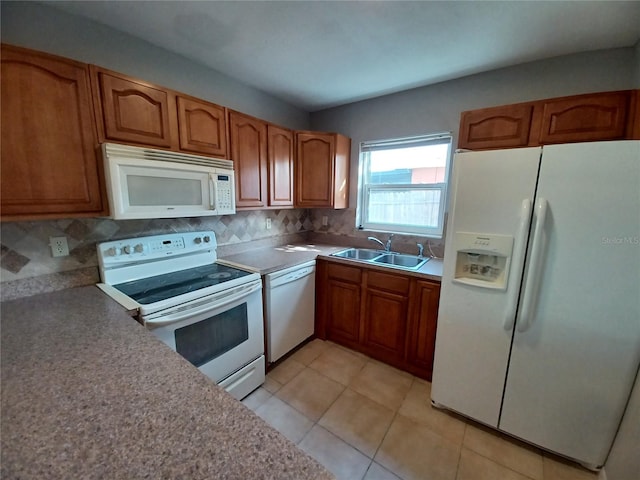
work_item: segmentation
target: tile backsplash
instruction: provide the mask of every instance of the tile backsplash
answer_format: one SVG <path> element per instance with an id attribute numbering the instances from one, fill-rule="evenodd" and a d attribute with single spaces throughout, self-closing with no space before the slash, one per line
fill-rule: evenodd
<path id="1" fill-rule="evenodd" d="M 361 247 L 375 247 L 366 237 L 373 234 L 385 242 L 388 234 L 362 231 L 355 228 L 355 209 L 334 210 L 328 209 L 285 209 L 246 211 L 227 216 L 118 221 L 104 218 L 70 219 L 30 222 L 4 222 L 0 224 L 0 301 L 7 300 L 84 285 L 94 284 L 100 281 L 97 265 L 96 244 L 105 241 L 175 232 L 213 230 L 218 242 L 218 254 L 222 257 L 252 249 L 307 241 L 317 243 Z M 443 242 L 416 236 L 395 235 L 392 245 L 392 250 L 417 254 L 416 242 L 425 245 L 425 255 L 443 256 Z M 70 256 L 53 258 L 49 244 L 49 237 L 67 236 Z M 267 219 L 271 219 L 271 228 L 267 229 Z M 323 226 L 323 217 L 327 217 L 327 224 Z"/>
<path id="2" fill-rule="evenodd" d="M 359 230 L 356 227 L 356 209 L 333 210 L 327 209 L 312 209 L 310 213 L 312 228 L 312 241 L 319 242 L 326 237 L 326 243 L 358 247 L 380 248 L 373 243 L 367 240 L 367 236 L 375 236 L 384 242 L 389 237 L 388 233 Z M 392 243 L 392 250 L 404 253 L 417 254 L 418 250 L 416 244 L 421 243 L 424 247 L 424 255 L 431 255 L 442 258 L 444 254 L 444 240 L 428 239 L 422 236 L 395 234 Z M 323 217 L 327 217 L 327 226 L 322 225 Z"/>
<path id="3" fill-rule="evenodd" d="M 54 273 L 67 272 L 97 266 L 96 244 L 104 241 L 150 235 L 188 231 L 211 230 L 215 232 L 219 246 L 232 245 L 309 231 L 313 229 L 310 212 L 305 209 L 246 211 L 227 216 L 139 220 L 113 220 L 105 218 L 70 219 L 32 222 L 5 222 L 0 225 L 0 282 L 37 277 Z M 70 253 L 67 257 L 52 258 L 48 237 L 67 236 Z M 271 229 L 266 228 L 267 218 L 271 219 Z"/>

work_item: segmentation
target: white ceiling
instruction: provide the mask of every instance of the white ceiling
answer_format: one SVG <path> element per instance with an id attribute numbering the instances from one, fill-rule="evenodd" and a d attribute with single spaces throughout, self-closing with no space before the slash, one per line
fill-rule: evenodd
<path id="1" fill-rule="evenodd" d="M 47 4 L 71 13 L 87 17 L 208 66 L 308 111 L 312 111 L 516 64 L 567 54 L 601 49 L 634 46 L 640 38 L 640 1 L 507 1 L 501 2 L 479 1 L 292 1 L 133 1 L 58 1 Z"/>

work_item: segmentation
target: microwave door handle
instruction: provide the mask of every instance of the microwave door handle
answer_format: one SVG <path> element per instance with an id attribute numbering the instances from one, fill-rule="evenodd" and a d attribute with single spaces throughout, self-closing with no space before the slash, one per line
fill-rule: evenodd
<path id="1" fill-rule="evenodd" d="M 152 328 L 168 325 L 202 313 L 222 307 L 241 299 L 262 288 L 261 283 L 255 283 L 238 288 L 229 293 L 222 294 L 204 302 L 202 306 L 189 309 L 181 310 L 175 313 L 168 314 L 157 319 L 145 320 L 145 325 Z"/>

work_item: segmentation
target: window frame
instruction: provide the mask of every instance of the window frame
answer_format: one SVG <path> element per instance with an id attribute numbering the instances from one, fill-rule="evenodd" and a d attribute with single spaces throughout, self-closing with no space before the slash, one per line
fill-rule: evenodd
<path id="1" fill-rule="evenodd" d="M 359 159 L 357 205 L 356 210 L 356 226 L 357 230 L 391 233 L 400 233 L 442 239 L 444 234 L 445 220 L 448 200 L 447 196 L 453 152 L 453 138 L 451 132 L 440 133 L 373 141 L 361 142 L 359 148 Z M 449 147 L 445 165 L 445 174 L 444 181 L 439 183 L 413 184 L 370 184 L 367 180 L 371 178 L 369 155 L 372 151 L 402 147 L 409 147 L 433 145 L 439 145 L 448 143 Z M 370 193 L 378 191 L 391 191 L 406 192 L 411 190 L 428 191 L 432 190 L 440 191 L 440 199 L 438 211 L 438 225 L 434 227 L 418 227 L 414 225 L 365 222 L 368 213 Z"/>

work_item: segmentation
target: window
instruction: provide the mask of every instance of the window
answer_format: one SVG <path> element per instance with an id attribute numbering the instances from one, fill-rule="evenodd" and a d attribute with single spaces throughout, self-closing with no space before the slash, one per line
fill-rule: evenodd
<path id="1" fill-rule="evenodd" d="M 357 221 L 359 229 L 406 233 L 442 237 L 443 231 L 446 190 L 451 149 L 451 134 L 438 134 L 425 136 L 360 143 L 360 177 Z"/>

